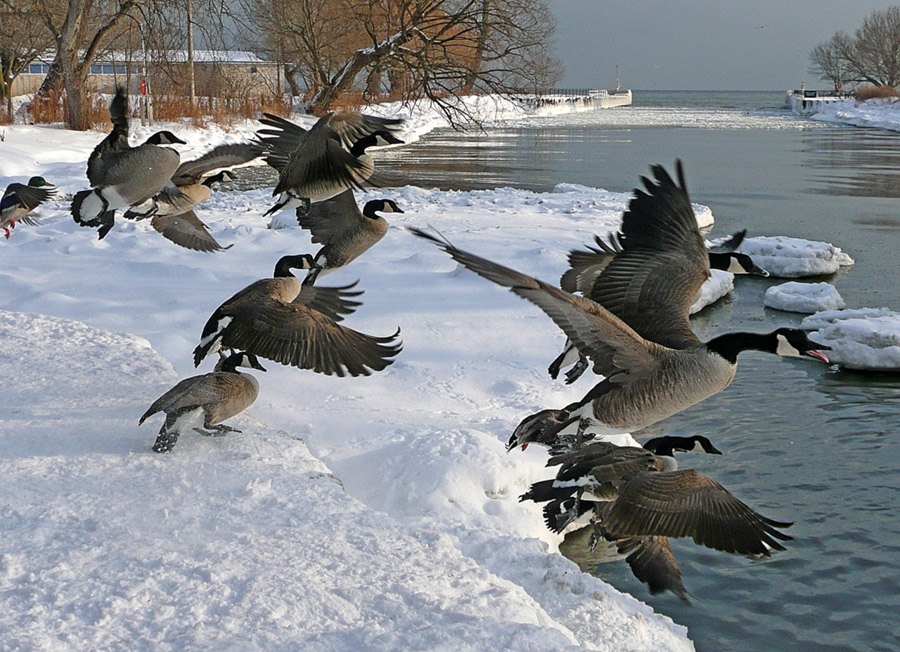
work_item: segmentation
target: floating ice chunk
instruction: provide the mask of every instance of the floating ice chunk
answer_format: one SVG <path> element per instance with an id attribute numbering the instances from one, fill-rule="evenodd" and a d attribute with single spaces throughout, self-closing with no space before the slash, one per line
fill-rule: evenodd
<path id="1" fill-rule="evenodd" d="M 749 255 L 757 265 L 768 271 L 771 277 L 793 278 L 831 274 L 836 273 L 840 267 L 854 264 L 853 259 L 839 248 L 829 243 L 781 236 L 763 236 L 745 239 L 738 251 Z"/>
<path id="2" fill-rule="evenodd" d="M 892 371 L 900 370 L 900 314 L 885 308 L 852 310 L 833 310 L 820 312 L 805 318 L 801 323 L 801 328 L 813 331 L 810 335 L 812 340 L 833 347 L 827 354 L 831 361 L 849 369 Z"/>
<path id="3" fill-rule="evenodd" d="M 786 311 L 805 313 L 813 313 L 826 310 L 841 310 L 846 304 L 834 286 L 826 282 L 814 283 L 788 282 L 783 284 L 771 287 L 765 292 L 764 305 L 769 308 Z"/>
<path id="4" fill-rule="evenodd" d="M 711 304 L 717 301 L 732 291 L 734 287 L 734 274 L 722 270 L 712 269 L 710 277 L 702 285 L 694 302 L 690 308 L 690 314 L 694 314 Z"/>

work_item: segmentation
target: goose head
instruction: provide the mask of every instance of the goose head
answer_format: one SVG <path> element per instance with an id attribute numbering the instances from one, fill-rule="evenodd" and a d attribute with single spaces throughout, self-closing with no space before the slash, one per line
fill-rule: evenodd
<path id="1" fill-rule="evenodd" d="M 764 277 L 769 277 L 769 272 L 756 265 L 748 255 L 742 253 L 732 252 L 727 255 L 729 259 L 729 264 L 726 271 L 736 274 L 747 274 L 756 275 Z"/>
<path id="2" fill-rule="evenodd" d="M 379 219 L 377 213 L 404 213 L 393 200 L 387 199 L 380 199 L 378 200 L 371 200 L 366 203 L 363 210 L 363 215 L 373 219 Z"/>
<path id="3" fill-rule="evenodd" d="M 210 187 L 215 183 L 220 183 L 226 179 L 230 180 L 234 180 L 236 177 L 231 171 L 227 170 L 223 170 L 218 173 L 210 176 L 206 178 L 202 181 L 202 184 Z"/>
<path id="4" fill-rule="evenodd" d="M 236 371 L 237 367 L 251 368 L 265 372 L 266 370 L 260 363 L 257 357 L 253 354 L 248 352 L 240 351 L 223 358 L 216 364 L 215 371 L 221 371 L 232 372 Z"/>
<path id="5" fill-rule="evenodd" d="M 277 262 L 274 271 L 274 278 L 293 276 L 290 269 L 312 269 L 317 267 L 313 257 L 309 254 L 301 254 L 299 255 L 291 255 L 282 257 Z"/>
<path id="6" fill-rule="evenodd" d="M 152 134 L 145 142 L 145 144 L 161 145 L 180 144 L 188 144 L 169 131 L 165 130 Z"/>
<path id="7" fill-rule="evenodd" d="M 826 364 L 830 362 L 827 356 L 820 351 L 825 350 L 831 350 L 831 347 L 811 341 L 808 337 L 806 332 L 799 329 L 789 328 L 781 328 L 771 333 L 773 352 L 780 356 L 791 357 L 810 357 L 821 360 Z"/>
<path id="8" fill-rule="evenodd" d="M 665 436 L 659 437 L 649 440 L 643 444 L 644 448 L 660 456 L 667 456 L 672 457 L 675 451 L 682 452 L 689 452 L 722 455 L 722 452 L 715 447 L 707 437 L 700 435 L 689 436 L 691 437 L 675 436 Z"/>

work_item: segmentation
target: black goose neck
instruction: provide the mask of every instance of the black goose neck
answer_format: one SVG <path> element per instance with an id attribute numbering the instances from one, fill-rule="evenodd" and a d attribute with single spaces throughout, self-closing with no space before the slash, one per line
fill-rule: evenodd
<path id="1" fill-rule="evenodd" d="M 738 353 L 748 350 L 756 350 L 768 352 L 774 352 L 771 334 L 763 334 L 747 332 L 735 332 L 721 335 L 709 341 L 705 346 L 710 350 L 718 354 L 733 364 L 737 362 Z"/>
<path id="2" fill-rule="evenodd" d="M 224 359 L 219 366 L 218 370 L 221 372 L 236 372 L 237 368 L 242 360 L 243 356 L 242 355 L 234 354 Z"/>
<path id="3" fill-rule="evenodd" d="M 367 148 L 377 144 L 378 133 L 374 133 L 356 141 L 353 145 L 350 151 L 351 154 L 356 157 L 362 156 Z"/>
<path id="4" fill-rule="evenodd" d="M 298 260 L 302 258 L 302 256 L 285 256 L 278 260 L 275 266 L 273 276 L 277 278 L 291 277 L 295 275 L 291 272 L 291 268 L 298 266 Z"/>
<path id="5" fill-rule="evenodd" d="M 377 211 L 382 209 L 382 202 L 378 200 L 369 200 L 365 205 L 362 212 L 364 216 L 373 219 L 378 219 L 379 217 L 376 212 Z"/>

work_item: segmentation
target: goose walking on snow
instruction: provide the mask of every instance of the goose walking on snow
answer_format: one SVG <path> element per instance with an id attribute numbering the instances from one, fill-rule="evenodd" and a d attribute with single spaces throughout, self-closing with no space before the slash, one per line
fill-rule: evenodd
<path id="1" fill-rule="evenodd" d="M 689 437 L 665 437 L 649 441 L 642 447 L 623 447 L 604 442 L 590 444 L 575 452 L 550 458 L 548 466 L 560 466 L 556 478 L 536 483 L 520 499 L 547 503 L 544 508 L 545 519 L 550 530 L 560 532 L 579 517 L 592 513 L 593 532 L 590 542 L 592 548 L 602 539 L 614 541 L 620 553 L 630 553 L 626 560 L 637 578 L 648 585 L 652 594 L 670 590 L 686 600 L 686 592 L 668 538 L 691 537 L 695 543 L 717 550 L 753 556 L 770 556 L 772 550 L 785 550 L 780 542 L 792 539 L 779 530 L 792 525 L 762 516 L 709 477 L 694 470 L 678 470 L 674 450 L 721 454 L 704 436 Z"/>
<path id="2" fill-rule="evenodd" d="M 55 187 L 41 176 L 35 176 L 30 178 L 26 185 L 18 183 L 12 183 L 8 185 L 0 200 L 0 226 L 3 230 L 7 240 L 10 236 L 10 229 L 14 228 L 17 221 L 23 224 L 33 226 L 38 223 L 28 215 L 39 205 L 53 196 L 56 191 L 45 189 Z"/>
<path id="3" fill-rule="evenodd" d="M 403 143 L 398 137 L 402 120 L 381 118 L 350 111 L 338 111 L 326 114 L 308 130 L 275 115 L 267 114 L 260 121 L 268 128 L 257 131 L 261 141 L 270 150 L 265 161 L 279 172 L 279 180 L 273 192 L 277 197 L 276 202 L 264 215 L 269 215 L 281 210 L 300 207 L 306 211 L 311 203 L 323 201 L 351 188 L 360 188 L 374 173 L 374 161 L 366 151 L 369 147 Z"/>
<path id="4" fill-rule="evenodd" d="M 172 451 L 182 431 L 192 429 L 201 434 L 214 436 L 240 431 L 220 423 L 242 412 L 257 399 L 259 386 L 254 376 L 237 371 L 238 367 L 250 368 L 265 371 L 255 356 L 245 352 L 238 352 L 220 360 L 213 372 L 188 378 L 181 381 L 156 400 L 140 418 L 139 425 L 156 412 L 165 412 L 166 417 L 152 449 L 159 453 Z"/>
<path id="5" fill-rule="evenodd" d="M 307 213 L 298 210 L 298 221 L 301 227 L 310 231 L 312 235 L 312 242 L 323 245 L 313 257 L 314 266 L 307 274 L 303 284 L 313 284 L 318 276 L 330 273 L 347 265 L 382 239 L 388 230 L 388 222 L 378 213 L 404 213 L 394 201 L 387 199 L 369 200 L 360 212 L 352 191 L 348 189 L 332 198 L 311 205 Z"/>
<path id="6" fill-rule="evenodd" d="M 819 350 L 829 348 L 812 342 L 800 329 L 780 328 L 765 334 L 746 332 L 726 333 L 703 343 L 689 327 L 689 308 L 695 292 L 709 274 L 708 258 L 688 197 L 680 161 L 678 165 L 679 186 L 660 165 L 653 168 L 657 183 L 644 179 L 647 192 L 636 190 L 622 223 L 634 220 L 643 227 L 634 230 L 632 243 L 666 251 L 657 264 L 665 265 L 666 274 L 655 270 L 653 264 L 623 269 L 612 277 L 619 279 L 602 304 L 576 295 L 460 249 L 448 242 L 418 229 L 410 230 L 440 247 L 460 264 L 539 306 L 594 363 L 593 372 L 606 377 L 576 403 L 549 417 L 531 419 L 513 433 L 510 445 L 547 437 L 577 421 L 580 432 L 590 427 L 596 435 L 628 434 L 679 412 L 725 389 L 735 377 L 738 354 L 752 349 L 784 356 L 807 356 L 829 361 Z M 645 219 L 648 213 L 656 219 Z"/>
<path id="7" fill-rule="evenodd" d="M 221 348 L 241 349 L 276 362 L 330 375 L 369 375 L 390 365 L 402 347 L 396 339 L 400 331 L 386 337 L 371 336 L 338 324 L 341 314 L 351 313 L 358 302 L 347 305 L 344 299 L 346 288 L 323 288 L 304 285 L 291 273 L 290 269 L 311 269 L 313 259 L 307 254 L 283 257 L 276 263 L 273 278 L 258 280 L 237 293 L 217 308 L 204 326 L 200 343 L 194 351 L 194 363 L 196 367 L 205 357 Z"/>
<path id="8" fill-rule="evenodd" d="M 87 176 L 92 188 L 75 194 L 71 207 L 71 211 L 74 221 L 84 227 L 99 227 L 99 238 L 103 238 L 114 225 L 115 211 L 120 208 L 141 204 L 163 193 L 172 201 L 178 201 L 183 195 L 170 180 L 179 165 L 181 155 L 175 150 L 161 145 L 186 144 L 169 131 L 161 131 L 154 134 L 141 145 L 133 147 L 128 144 L 127 96 L 122 86 L 117 88 L 109 109 L 113 130 L 93 151 L 88 159 Z"/>

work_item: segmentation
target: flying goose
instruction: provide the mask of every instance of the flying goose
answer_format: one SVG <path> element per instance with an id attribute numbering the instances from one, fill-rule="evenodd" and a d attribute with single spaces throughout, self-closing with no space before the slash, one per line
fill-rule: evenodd
<path id="1" fill-rule="evenodd" d="M 312 233 L 312 242 L 323 245 L 313 257 L 314 266 L 307 274 L 303 284 L 312 284 L 320 274 L 324 275 L 347 265 L 383 238 L 388 229 L 388 222 L 378 213 L 403 213 L 394 201 L 387 199 L 369 200 L 360 213 L 352 190 L 348 189 L 329 199 L 311 205 L 308 212 L 304 214 L 298 209 L 298 224 Z"/>
<path id="2" fill-rule="evenodd" d="M 157 399 L 140 418 L 139 425 L 156 412 L 166 412 L 166 417 L 152 449 L 158 453 L 171 451 L 183 431 L 191 428 L 202 435 L 217 436 L 240 431 L 220 423 L 240 413 L 252 404 L 258 396 L 259 386 L 257 380 L 251 375 L 237 371 L 237 367 L 251 368 L 266 371 L 254 355 L 246 352 L 238 352 L 219 360 L 213 372 L 188 378 L 181 381 Z"/>
<path id="3" fill-rule="evenodd" d="M 93 189 L 77 192 L 70 206 L 74 221 L 84 227 L 99 227 L 99 238 L 103 238 L 114 225 L 115 210 L 143 203 L 163 192 L 174 201 L 183 195 L 171 182 L 171 177 L 179 166 L 180 156 L 176 150 L 161 145 L 186 143 L 167 130 L 152 134 L 143 144 L 132 148 L 128 143 L 127 97 L 122 86 L 117 88 L 109 109 L 113 130 L 93 151 L 88 160 L 87 177 Z"/>
<path id="4" fill-rule="evenodd" d="M 4 231 L 7 240 L 10 236 L 10 229 L 15 227 L 16 221 L 33 226 L 37 224 L 35 220 L 28 216 L 36 207 L 53 196 L 56 191 L 44 189 L 55 187 L 42 177 L 35 176 L 30 178 L 26 185 L 18 183 L 12 183 L 8 185 L 0 200 L 0 226 Z"/>
<path id="5" fill-rule="evenodd" d="M 675 257 L 664 256 L 665 249 L 631 245 L 627 233 L 643 227 L 642 220 L 651 221 L 658 220 L 660 214 L 647 212 L 634 217 L 626 223 L 623 219 L 623 231 L 610 235 L 608 242 L 598 235 L 594 237 L 597 248 L 588 246 L 586 250 L 571 250 L 568 257 L 570 269 L 563 274 L 560 280 L 560 287 L 571 293 L 579 293 L 601 303 L 611 291 L 615 292 L 622 281 L 620 268 L 624 266 L 626 274 L 644 264 L 653 263 L 654 274 L 679 273 L 675 268 L 681 261 Z M 742 230 L 713 250 L 707 249 L 710 268 L 723 270 L 735 274 L 751 274 L 768 277 L 768 272 L 757 266 L 748 255 L 733 251 L 742 243 L 747 231 Z M 574 365 L 566 374 L 566 383 L 570 384 L 576 381 L 588 367 L 587 360 L 568 339 L 561 354 L 548 366 L 548 373 L 556 380 L 562 368 Z M 615 310 L 621 303 L 616 303 L 610 310 L 628 323 L 628 312 L 624 316 Z M 691 303 L 695 302 L 700 293 L 699 287 Z M 608 276 L 603 273 L 609 266 L 612 270 Z"/>
<path id="6" fill-rule="evenodd" d="M 263 155 L 264 149 L 260 143 L 240 143 L 219 145 L 197 158 L 180 164 L 172 176 L 171 181 L 181 192 L 181 196 L 173 198 L 170 193 L 162 193 L 142 204 L 134 206 L 125 213 L 125 218 L 140 219 L 156 215 L 165 216 L 178 215 L 192 209 L 210 197 L 212 185 L 223 180 L 226 176 L 233 178 L 227 168 L 245 164 Z M 222 170 L 217 174 L 203 177 L 215 170 Z"/>
<path id="7" fill-rule="evenodd" d="M 266 113 L 260 121 L 268 127 L 257 132 L 261 141 L 270 150 L 265 161 L 279 172 L 279 181 L 272 194 L 277 196 L 276 203 L 263 215 L 269 215 L 278 211 L 302 206 L 304 211 L 309 209 L 310 203 L 323 201 L 351 188 L 360 188 L 374 173 L 374 162 L 365 150 L 373 146 L 403 143 L 397 136 L 402 119 L 387 119 L 349 111 L 328 112 L 307 130 L 285 119 Z"/>
<path id="8" fill-rule="evenodd" d="M 792 538 L 778 530 L 792 524 L 769 519 L 757 513 L 712 479 L 694 470 L 679 470 L 673 451 L 694 451 L 713 454 L 722 454 L 704 437 L 664 437 L 649 441 L 642 447 L 621 447 L 605 442 L 589 444 L 578 451 L 550 458 L 547 466 L 561 466 L 555 478 L 535 483 L 520 499 L 547 503 L 543 511 L 549 529 L 560 532 L 576 518 L 593 511 L 591 546 L 595 546 L 601 537 L 616 542 L 620 553 L 630 552 L 627 561 L 636 577 L 649 585 L 652 594 L 669 589 L 686 600 L 686 591 L 668 541 L 669 537 L 691 537 L 695 543 L 717 550 L 747 555 L 770 556 L 772 550 L 786 549 L 777 540 L 786 541 Z"/>
<path id="9" fill-rule="evenodd" d="M 663 250 L 656 262 L 641 258 L 639 265 L 621 265 L 614 271 L 611 264 L 603 273 L 618 281 L 610 285 L 600 303 L 576 295 L 455 247 L 449 242 L 414 227 L 409 230 L 439 246 L 460 264 L 539 306 L 594 363 L 593 372 L 606 377 L 570 409 L 552 419 L 533 419 L 514 436 L 540 440 L 559 430 L 559 423 L 578 417 L 580 431 L 590 427 L 599 435 L 630 433 L 679 412 L 725 389 L 735 377 L 738 353 L 753 349 L 785 356 L 807 356 L 829 361 L 818 349 L 829 348 L 812 342 L 800 329 L 780 328 L 769 333 L 736 332 L 724 334 L 704 343 L 692 332 L 687 314 L 693 296 L 709 273 L 707 256 L 688 197 L 680 161 L 677 165 L 680 187 L 661 166 L 652 167 L 658 183 L 643 179 L 648 192 L 636 190 L 622 221 L 642 224 L 630 237 L 636 247 Z M 660 215 L 656 220 L 635 218 L 648 212 Z M 624 253 L 613 261 L 629 262 Z M 655 271 L 657 263 L 666 273 Z M 534 429 L 551 432 L 533 433 Z"/>
<path id="10" fill-rule="evenodd" d="M 339 314 L 345 314 L 355 309 L 346 305 L 338 289 L 305 286 L 291 273 L 290 269 L 311 269 L 311 255 L 283 256 L 276 264 L 273 277 L 256 281 L 231 297 L 215 310 L 202 331 L 200 343 L 193 352 L 195 367 L 208 355 L 222 348 L 240 349 L 277 362 L 330 375 L 369 375 L 390 365 L 402 347 L 396 339 L 400 330 L 388 337 L 370 336 L 338 324 Z"/>

